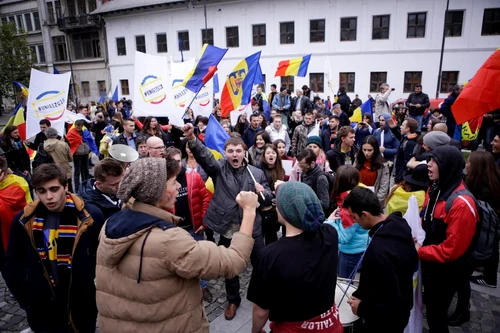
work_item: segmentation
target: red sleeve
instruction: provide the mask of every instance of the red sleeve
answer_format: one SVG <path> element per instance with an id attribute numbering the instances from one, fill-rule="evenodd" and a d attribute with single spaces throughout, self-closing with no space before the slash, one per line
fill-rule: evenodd
<path id="1" fill-rule="evenodd" d="M 211 195 L 210 197 L 209 192 L 206 188 L 206 186 L 201 176 L 200 176 L 197 172 L 195 176 L 196 182 L 196 186 L 198 186 L 200 190 L 200 194 L 202 202 L 202 210 L 201 214 L 202 218 L 204 217 L 209 205 L 209 204 L 211 200 Z"/>
<path id="2" fill-rule="evenodd" d="M 463 195 L 456 198 L 453 203 L 452 207 L 448 213 L 444 218 L 444 222 L 448 225 L 446 231 L 446 238 L 444 242 L 438 245 L 434 245 L 424 246 L 419 249 L 418 253 L 420 260 L 445 263 L 454 261 L 461 257 L 467 250 L 476 232 L 476 224 L 479 220 L 479 215 L 476 206 L 472 199 L 468 196 Z M 439 216 L 438 212 L 434 211 L 434 216 Z M 444 204 L 442 208 L 444 212 Z"/>
<path id="3" fill-rule="evenodd" d="M 143 128 L 143 125 L 137 117 L 135 120 L 135 124 L 137 127 L 140 132 Z"/>
<path id="4" fill-rule="evenodd" d="M 161 129 L 164 131 L 168 131 L 170 125 L 166 124 L 168 125 L 160 125 Z"/>

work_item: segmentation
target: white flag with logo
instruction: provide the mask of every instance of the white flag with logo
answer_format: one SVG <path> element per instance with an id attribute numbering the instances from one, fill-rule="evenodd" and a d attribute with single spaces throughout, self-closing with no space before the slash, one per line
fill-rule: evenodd
<path id="1" fill-rule="evenodd" d="M 135 56 L 134 69 L 134 82 L 132 96 L 134 103 L 134 116 L 168 116 L 171 110 L 170 106 L 171 94 L 169 87 L 168 66 L 166 58 L 161 56 L 155 56 L 136 51 Z"/>
<path id="2" fill-rule="evenodd" d="M 64 125 L 66 121 L 65 112 L 68 101 L 68 92 L 71 72 L 67 72 L 62 74 L 50 74 L 33 69 L 31 69 L 29 92 L 27 106 L 26 133 L 26 137 L 30 138 L 35 135 L 40 131 L 39 122 L 42 118 L 51 121 L 51 127 L 56 128 L 60 135 L 64 134 Z"/>

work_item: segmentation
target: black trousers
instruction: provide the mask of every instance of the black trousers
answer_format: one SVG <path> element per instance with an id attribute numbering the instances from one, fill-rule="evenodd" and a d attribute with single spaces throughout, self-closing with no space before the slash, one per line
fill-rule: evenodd
<path id="1" fill-rule="evenodd" d="M 261 216 L 262 220 L 262 231 L 264 239 L 265 245 L 268 245 L 278 240 L 277 233 L 280 227 L 280 224 L 278 224 L 277 214 L 276 209 L 270 209 L 272 210 L 262 211 L 259 212 Z"/>
<path id="2" fill-rule="evenodd" d="M 74 168 L 74 188 L 75 192 L 73 193 L 78 193 L 79 187 L 80 189 L 80 184 L 84 182 L 89 179 L 89 174 L 88 155 L 75 155 L 73 156 Z M 81 176 L 81 180 L 80 182 L 80 178 Z"/>
<path id="3" fill-rule="evenodd" d="M 230 304 L 234 304 L 238 306 L 241 302 L 239 276 L 233 277 L 235 278 L 225 280 L 227 299 Z M 263 235 L 258 235 L 260 236 L 254 237 L 254 246 L 252 250 L 251 257 L 251 262 L 254 266 L 258 258 L 260 252 L 264 247 Z M 218 245 L 228 248 L 232 240 L 220 235 L 220 239 Z"/>

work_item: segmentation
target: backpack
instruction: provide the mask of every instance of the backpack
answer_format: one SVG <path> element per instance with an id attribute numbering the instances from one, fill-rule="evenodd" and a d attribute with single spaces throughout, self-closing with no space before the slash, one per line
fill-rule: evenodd
<path id="1" fill-rule="evenodd" d="M 328 184 L 328 191 L 330 197 L 333 190 L 335 176 L 330 173 L 323 170 L 322 171 L 321 170 L 322 174 L 323 175 L 327 178 Z M 335 207 L 334 202 L 330 199 L 329 207 L 327 211 L 324 211 L 325 217 L 327 217 L 334 211 Z M 315 180 L 312 185 L 312 188 L 315 193 L 317 193 L 317 181 L 321 173 Z"/>
<path id="2" fill-rule="evenodd" d="M 480 218 L 479 222 L 477 224 L 476 231 L 473 242 L 476 242 L 472 256 L 476 261 L 483 261 L 493 257 L 494 249 L 497 247 L 500 240 L 500 220 L 497 214 L 491 206 L 487 202 L 480 200 L 476 200 L 470 191 L 465 189 L 453 192 L 446 201 L 445 209 L 447 214 L 451 208 L 454 200 L 460 198 L 468 203 L 461 195 L 467 195 L 474 199 Z"/>
<path id="3" fill-rule="evenodd" d="M 37 167 L 43 164 L 48 164 L 53 163 L 53 160 L 50 154 L 45 151 L 44 147 L 44 143 L 40 143 L 36 154 L 33 160 L 32 164 L 33 170 Z"/>

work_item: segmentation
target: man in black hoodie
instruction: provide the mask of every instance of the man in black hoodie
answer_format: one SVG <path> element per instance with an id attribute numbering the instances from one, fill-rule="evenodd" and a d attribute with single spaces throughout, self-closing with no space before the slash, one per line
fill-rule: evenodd
<path id="1" fill-rule="evenodd" d="M 83 183 L 78 194 L 85 202 L 90 203 L 98 207 L 101 211 L 105 219 L 107 219 L 121 209 L 121 203 L 116 194 L 118 190 L 118 187 L 123 177 L 124 170 L 121 162 L 110 158 L 106 158 L 99 162 L 94 169 L 94 178 L 92 178 Z"/>
<path id="2" fill-rule="evenodd" d="M 413 303 L 413 274 L 418 263 L 418 258 L 410 228 L 405 220 L 397 213 L 386 216 L 375 193 L 368 189 L 356 186 L 345 199 L 343 205 L 359 225 L 365 229 L 370 229 L 369 235 L 371 240 L 362 259 L 362 269 L 359 286 L 348 301 L 354 314 L 363 319 L 363 332 L 377 332 L 396 333 L 403 332 L 408 322 Z"/>

